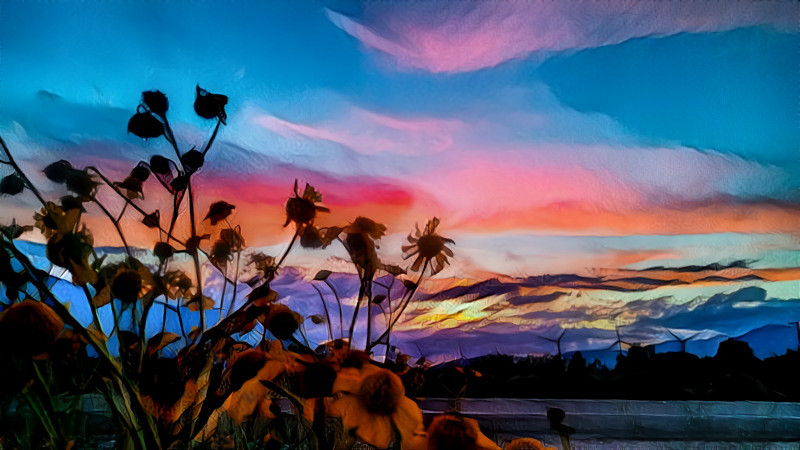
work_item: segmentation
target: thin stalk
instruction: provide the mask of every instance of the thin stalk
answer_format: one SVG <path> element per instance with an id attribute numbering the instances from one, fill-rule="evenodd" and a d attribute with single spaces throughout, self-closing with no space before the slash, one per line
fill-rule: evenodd
<path id="1" fill-rule="evenodd" d="M 289 245 L 276 265 L 276 271 L 278 267 L 279 268 L 284 261 L 287 256 L 288 256 L 289 252 L 292 248 L 296 240 L 299 235 L 297 228 L 296 230 L 289 244 Z"/>
<path id="2" fill-rule="evenodd" d="M 408 291 L 408 295 L 404 302 L 401 299 L 401 306 L 398 311 L 396 316 L 392 320 L 387 329 L 375 342 L 379 342 L 390 333 L 392 328 L 397 322 L 402 315 L 419 286 L 423 278 L 425 271 L 429 265 L 430 259 L 426 259 L 417 281 L 413 289 Z"/>
<path id="3" fill-rule="evenodd" d="M 116 220 L 119 222 L 120 221 L 121 221 L 129 203 L 127 202 L 126 202 L 120 212 Z"/>
<path id="4" fill-rule="evenodd" d="M 323 282 L 330 288 L 334 295 L 336 299 L 338 307 L 339 314 L 340 334 L 340 339 L 343 339 L 344 325 L 343 321 L 342 304 L 337 292 L 331 283 L 327 279 Z"/>
<path id="5" fill-rule="evenodd" d="M 121 192 L 116 186 L 95 167 L 89 165 L 86 169 L 94 172 L 103 180 L 105 184 L 112 188 L 112 190 L 125 200 L 128 205 L 132 207 L 143 216 L 147 216 L 149 214 Z M 172 234 L 159 225 L 157 229 L 161 232 L 168 235 L 168 240 L 170 239 L 185 248 L 186 244 L 185 242 L 171 235 Z M 207 257 L 209 254 L 201 249 L 197 249 Z M 230 278 L 227 278 L 226 274 L 223 274 L 228 282 L 231 282 Z"/>
<path id="6" fill-rule="evenodd" d="M 207 152 L 208 152 L 216 137 L 221 124 L 221 120 L 218 118 L 216 125 L 211 137 L 207 143 L 202 153 L 205 156 Z M 171 131 L 170 129 L 170 133 L 171 135 Z"/>
<path id="7" fill-rule="evenodd" d="M 91 199 L 103 212 L 109 219 L 111 221 L 120 237 L 126 252 L 130 258 L 132 254 L 126 240 L 123 232 L 118 222 L 108 210 L 95 198 Z"/>
<path id="8" fill-rule="evenodd" d="M 360 285 L 358 296 L 353 315 L 350 325 L 349 330 L 349 342 L 352 349 L 353 339 L 355 325 L 363 293 L 363 285 L 364 281 L 360 273 L 359 275 Z"/>
<path id="9" fill-rule="evenodd" d="M 230 306 L 226 315 L 226 317 L 230 315 L 234 309 L 236 296 L 237 293 L 238 277 L 240 261 L 241 251 L 237 252 L 236 269 L 235 267 L 236 272 L 234 276 L 233 295 L 231 301 Z"/>
<path id="10" fill-rule="evenodd" d="M 93 322 L 98 331 L 103 332 L 102 327 L 97 310 L 97 308 L 94 303 L 90 292 L 86 284 L 82 286 L 82 287 L 89 304 L 91 312 L 92 312 Z"/>
<path id="11" fill-rule="evenodd" d="M 199 310 L 200 314 L 201 335 L 205 330 L 205 312 L 203 309 L 203 297 L 202 274 L 201 274 L 199 258 L 197 252 L 192 253 L 195 268 L 197 284 L 197 295 L 200 302 L 200 306 Z M 197 237 L 195 219 L 195 211 L 193 197 L 192 187 L 190 178 L 187 190 L 188 190 L 190 211 L 191 237 Z"/>
<path id="12" fill-rule="evenodd" d="M 43 206 L 46 208 L 47 203 L 33 184 L 24 172 L 20 168 L 14 159 L 4 140 L 0 136 L 0 144 L 9 160 L 8 163 L 13 167 L 15 171 L 23 180 L 27 186 L 34 194 Z"/>
<path id="13" fill-rule="evenodd" d="M 329 312 L 323 295 L 321 291 L 313 284 L 310 285 L 317 291 L 324 309 L 324 310 L 329 331 L 329 339 L 333 341 L 333 335 Z"/>
<path id="14" fill-rule="evenodd" d="M 180 329 L 181 329 L 181 333 L 186 341 L 188 342 L 187 336 L 185 332 L 183 321 L 178 309 L 164 301 L 156 301 L 153 302 L 164 306 L 166 312 L 167 308 L 168 309 L 176 313 L 178 317 Z"/>
<path id="15" fill-rule="evenodd" d="M 386 298 L 388 310 L 388 314 L 384 312 L 386 322 L 387 330 L 386 341 L 385 360 L 388 360 L 390 349 L 391 331 L 389 326 L 391 318 L 392 311 L 391 294 L 391 290 L 396 279 L 393 275 L 392 280 L 386 288 L 387 289 Z M 379 340 L 375 342 L 381 342 Z"/>
<path id="16" fill-rule="evenodd" d="M 224 301 L 225 294 L 227 285 L 227 276 L 225 276 L 223 280 L 223 286 L 221 294 L 219 310 L 219 319 L 217 320 L 221 321 L 223 317 Z M 226 262 L 225 271 L 227 274 L 227 264 Z M 233 306 L 231 303 L 231 307 Z"/>

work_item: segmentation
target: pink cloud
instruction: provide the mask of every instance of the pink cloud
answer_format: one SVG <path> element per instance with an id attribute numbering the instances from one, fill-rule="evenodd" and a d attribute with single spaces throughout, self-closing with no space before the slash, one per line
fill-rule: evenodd
<path id="1" fill-rule="evenodd" d="M 314 125 L 310 125 L 292 122 L 267 114 L 256 114 L 252 121 L 267 129 L 288 138 L 301 137 L 328 141 L 343 145 L 363 154 L 373 154 L 385 152 L 407 155 L 424 154 L 446 150 L 453 145 L 455 133 L 467 127 L 463 122 L 453 119 L 419 118 L 402 118 L 385 115 L 350 106 L 342 114 Z"/>
<path id="2" fill-rule="evenodd" d="M 328 17 L 337 26 L 369 47 L 392 56 L 400 66 L 435 72 L 465 72 L 495 66 L 509 60 L 524 57 L 533 52 L 588 48 L 619 43 L 634 38 L 653 35 L 663 36 L 685 32 L 721 31 L 743 26 L 768 25 L 787 30 L 795 29 L 797 21 L 797 10 L 794 2 L 728 2 L 706 1 L 662 2 L 648 1 L 641 2 L 623 1 L 607 2 L 587 1 L 475 1 L 471 2 L 414 2 L 403 4 L 376 2 L 367 4 L 362 17 L 354 18 L 329 10 Z"/>

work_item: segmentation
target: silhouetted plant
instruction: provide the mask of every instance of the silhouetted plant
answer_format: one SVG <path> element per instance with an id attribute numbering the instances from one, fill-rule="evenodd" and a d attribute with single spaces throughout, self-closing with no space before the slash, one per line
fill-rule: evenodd
<path id="1" fill-rule="evenodd" d="M 62 447 L 73 445 L 69 429 L 48 401 L 56 388 L 55 381 L 41 376 L 36 358 L 58 359 L 71 373 L 87 373 L 86 378 L 70 386 L 67 394 L 77 398 L 90 392 L 100 392 L 112 409 L 120 446 L 144 449 L 186 445 L 190 441 L 213 445 L 257 438 L 261 444 L 328 447 L 326 428 L 331 420 L 343 427 L 343 435 L 356 436 L 375 446 L 394 442 L 403 449 L 424 444 L 420 409 L 406 396 L 398 374 L 376 366 L 367 353 L 377 344 L 385 345 L 389 354 L 391 331 L 415 293 L 428 266 L 432 275 L 441 271 L 452 253 L 444 244 L 453 242 L 434 233 L 439 221 L 435 217 L 416 238 L 409 237 L 419 255 L 411 269 L 420 272 L 415 282 L 408 279 L 405 269 L 380 262 L 377 241 L 386 233 L 386 226 L 361 216 L 345 226 L 316 227 L 317 213 L 330 211 L 320 204 L 323 196 L 308 183 L 300 193 L 297 180 L 286 204 L 286 226 L 293 222 L 296 230 L 286 250 L 279 258 L 258 253 L 249 256 L 255 275 L 244 281 L 251 290 L 242 304 L 237 304 L 241 258 L 247 247 L 240 226 L 231 224 L 234 205 L 222 200 L 213 203 L 204 217 L 215 231 L 198 235 L 193 180 L 201 171 L 221 126 L 226 123 L 228 97 L 196 87 L 194 110 L 202 118 L 217 121 L 206 144 L 182 152 L 168 120 L 169 100 L 161 91 L 146 91 L 127 125 L 128 132 L 143 139 L 165 138 L 174 152 L 174 159 L 159 154 L 137 163 L 121 181 L 113 181 L 94 166 L 78 168 L 64 159 L 44 167 L 44 175 L 70 193 L 48 202 L 19 167 L 4 141 L 0 140 L 11 173 L 0 179 L 0 195 L 19 195 L 28 189 L 43 206 L 34 216 L 34 224 L 46 239 L 47 260 L 71 273 L 71 283 L 82 291 L 93 317 L 90 325 L 81 324 L 53 293 L 50 274 L 36 268 L 13 241 L 34 228 L 15 224 L 0 227 L 0 279 L 8 302 L 0 316 L 0 339 L 23 341 L 8 352 L 0 351 L 0 363 L 9 359 L 23 369 L 2 397 L 2 402 L 21 394 L 34 407 L 39 424 L 47 431 L 40 445 Z M 340 295 L 327 279 L 331 272 L 320 271 L 314 279 L 325 282 L 336 298 L 339 312 L 339 339 L 335 337 L 324 294 L 318 290 L 326 314 L 304 318 L 286 305 L 275 303 L 279 295 L 269 287 L 298 238 L 304 248 L 325 248 L 338 239 L 349 254 L 359 276 L 360 286 L 346 342 Z M 81 220 L 88 206 L 95 207 L 110 221 L 126 254 L 121 257 L 97 254 L 90 231 Z M 127 241 L 123 219 L 128 208 L 136 212 L 144 225 L 160 232 L 151 252 L 158 264 L 148 265 L 139 260 Z M 162 223 L 160 210 L 146 211 L 142 205 L 151 175 L 172 199 L 168 225 Z M 321 355 L 314 355 L 304 333 L 306 318 L 314 325 L 328 324 L 328 340 Z M 367 305 L 365 353 L 350 349 L 361 302 Z M 201 266 L 207 262 L 223 279 L 220 298 L 206 296 Z M 161 331 L 147 339 L 144 326 L 154 305 L 162 308 Z M 386 328 L 379 339 L 372 341 L 373 304 L 383 311 Z M 111 191 L 124 205 L 116 212 L 100 200 L 99 192 Z M 85 345 L 97 355 L 97 371 L 70 363 L 89 358 Z M 104 328 L 99 311 L 109 307 L 113 321 L 111 329 Z M 392 285 L 400 278 L 405 290 L 400 299 L 392 300 Z M 252 332 L 261 334 L 257 347 L 237 339 Z M 180 221 L 188 224 L 188 236 L 184 241 L 175 236 Z M 208 324 L 206 311 L 219 307 L 217 323 Z M 294 413 L 286 415 L 276 399 L 288 399 Z M 189 256 L 194 273 L 180 267 L 181 254 Z M 178 318 L 178 332 L 166 327 L 170 313 Z M 388 285 L 374 279 L 380 270 L 391 276 Z M 192 313 L 198 314 L 199 326 L 185 326 Z M 373 284 L 386 288 L 386 293 L 373 296 Z M 225 313 L 226 288 L 230 283 L 232 294 Z M 398 362 L 395 367 L 404 374 L 409 367 Z M 188 214 L 179 214 L 184 201 L 188 202 Z M 116 350 L 111 350 L 112 337 L 117 341 Z"/>

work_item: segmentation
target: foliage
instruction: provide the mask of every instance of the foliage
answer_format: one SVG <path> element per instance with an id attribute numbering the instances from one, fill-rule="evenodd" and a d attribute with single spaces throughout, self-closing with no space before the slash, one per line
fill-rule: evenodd
<path id="1" fill-rule="evenodd" d="M 158 154 L 136 164 L 122 181 L 113 181 L 94 165 L 80 168 L 62 159 L 43 168 L 45 176 L 68 192 L 58 200 L 48 201 L 20 168 L 6 144 L 0 139 L 5 156 L 0 162 L 12 170 L 0 182 L 2 195 L 33 194 L 41 205 L 33 223 L 47 241 L 47 260 L 70 273 L 72 285 L 86 298 L 55 298 L 53 284 L 64 283 L 38 268 L 14 243 L 34 227 L 11 224 L 0 229 L 0 281 L 6 302 L 0 315 L 0 339 L 19 343 L 0 348 L 0 362 L 15 370 L 3 370 L 0 423 L 23 423 L 22 427 L 0 428 L 0 445 L 66 448 L 76 444 L 94 446 L 81 435 L 87 431 L 74 423 L 81 399 L 100 393 L 105 400 L 118 447 L 139 449 L 199 447 L 348 448 L 358 441 L 401 448 L 425 447 L 421 410 L 405 394 L 400 377 L 369 358 L 375 345 L 385 345 L 389 355 L 391 330 L 410 302 L 428 267 L 436 274 L 453 254 L 443 244 L 452 242 L 433 233 L 440 220 L 429 220 L 424 233 L 409 239 L 418 254 L 411 269 L 420 273 L 413 281 L 401 267 L 382 264 L 376 250 L 387 227 L 361 216 L 346 225 L 319 228 L 316 216 L 330 210 L 322 204 L 322 194 L 307 183 L 301 193 L 297 180 L 286 204 L 285 226 L 293 225 L 295 233 L 281 257 L 251 252 L 247 264 L 240 261 L 247 250 L 240 226 L 231 225 L 235 206 L 221 199 L 213 203 L 204 218 L 216 231 L 212 234 L 198 234 L 193 181 L 199 175 L 221 126 L 226 125 L 228 97 L 196 87 L 195 113 L 216 123 L 206 144 L 183 152 L 168 121 L 169 101 L 161 91 L 147 91 L 127 125 L 128 132 L 144 139 L 165 139 L 174 151 L 174 158 Z M 310 282 L 318 292 L 326 314 L 309 317 L 313 326 L 327 326 L 330 340 L 312 351 L 304 335 L 306 319 L 286 305 L 277 303 L 278 294 L 269 287 L 298 238 L 302 247 L 323 249 L 339 241 L 348 252 L 361 282 L 354 314 L 348 326 L 343 320 L 342 300 L 324 270 Z M 152 251 L 158 264 L 146 264 L 128 244 L 123 217 L 131 209 L 146 227 L 160 231 Z M 116 231 L 125 256 L 98 255 L 91 230 L 81 221 L 86 211 L 100 211 Z M 171 201 L 171 212 L 146 211 L 140 202 L 155 180 Z M 203 265 L 217 271 L 224 283 L 219 299 L 204 295 Z M 367 306 L 367 338 L 362 352 L 356 351 L 352 338 L 362 304 Z M 92 323 L 80 323 L 65 305 L 85 301 L 92 313 Z M 326 284 L 338 304 L 338 331 L 335 327 L 319 282 Z M 384 331 L 373 340 L 373 306 L 382 310 Z M 100 193 L 112 193 L 124 204 L 118 212 L 102 201 Z M 146 323 L 161 320 L 161 333 L 145 335 Z M 242 305 L 235 302 L 242 281 L 251 289 Z M 390 298 L 396 279 L 405 289 L 400 299 Z M 241 338 L 258 333 L 261 342 L 253 347 Z M 168 315 L 177 317 L 180 329 L 167 329 Z M 389 285 L 375 281 L 379 271 L 391 276 Z M 111 312 L 112 328 L 104 327 L 100 317 Z M 179 226 L 189 229 L 186 240 L 177 238 Z M 240 281 L 248 265 L 256 275 Z M 224 304 L 228 286 L 233 290 L 230 303 Z M 382 287 L 386 292 L 373 296 L 373 286 Z M 184 326 L 194 314 L 196 326 Z M 162 311 L 161 318 L 150 314 L 155 308 Z M 188 215 L 180 211 L 188 202 Z"/>

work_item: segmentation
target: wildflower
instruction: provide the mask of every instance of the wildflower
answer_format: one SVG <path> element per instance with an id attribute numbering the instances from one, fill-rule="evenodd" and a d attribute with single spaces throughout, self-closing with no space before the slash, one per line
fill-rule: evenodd
<path id="1" fill-rule="evenodd" d="M 143 162 L 139 162 L 136 167 L 133 168 L 130 173 L 130 176 L 144 183 L 148 179 L 150 174 L 150 170 L 147 165 L 147 164 Z"/>
<path id="2" fill-rule="evenodd" d="M 155 286 L 155 281 L 149 270 L 136 259 L 129 258 L 124 262 L 104 266 L 100 269 L 97 282 L 92 284 L 97 292 L 92 301 L 97 308 L 109 303 L 114 298 L 118 299 L 124 304 L 134 304 L 148 292 L 152 291 Z"/>
<path id="3" fill-rule="evenodd" d="M 182 375 L 179 361 L 173 358 L 146 358 L 143 362 L 139 385 L 141 390 L 141 396 L 142 404 L 149 414 L 156 418 L 163 425 L 169 425 L 176 421 L 200 394 L 197 380 L 187 379 Z"/>
<path id="4" fill-rule="evenodd" d="M 191 295 L 192 282 L 191 278 L 182 271 L 177 270 L 175 271 L 170 271 L 165 273 L 161 281 L 163 283 L 166 290 L 166 296 L 170 299 L 176 299 L 180 297 L 186 297 Z"/>
<path id="5" fill-rule="evenodd" d="M 212 246 L 211 251 L 209 255 L 209 261 L 215 266 L 219 268 L 223 268 L 227 266 L 227 264 L 232 258 L 232 253 L 231 246 L 221 240 L 217 240 Z"/>
<path id="6" fill-rule="evenodd" d="M 153 250 L 153 253 L 159 260 L 162 263 L 167 259 L 171 258 L 175 253 L 175 249 L 169 244 L 165 242 L 157 242 Z"/>
<path id="7" fill-rule="evenodd" d="M 152 113 L 163 116 L 168 109 L 169 104 L 166 95 L 157 90 L 155 91 L 148 91 L 142 92 L 142 98 L 143 102 Z"/>
<path id="8" fill-rule="evenodd" d="M 97 275 L 93 267 L 90 265 L 88 260 L 92 253 L 93 249 L 93 239 L 84 225 L 81 230 L 77 232 L 70 232 L 53 234 L 48 241 L 46 248 L 46 254 L 48 259 L 54 264 L 64 268 L 70 271 L 74 284 L 83 285 L 87 283 L 93 283 L 97 281 Z"/>
<path id="9" fill-rule="evenodd" d="M 204 163 L 204 154 L 194 148 L 190 150 L 183 155 L 182 155 L 180 159 L 185 171 L 188 173 L 194 173 L 202 167 Z"/>
<path id="10" fill-rule="evenodd" d="M 47 351 L 49 345 L 55 341 L 64 328 L 64 324 L 60 317 L 47 304 L 29 299 L 12 305 L 0 314 L 0 342 L 7 343 L 3 349 L 22 356 L 32 357 Z"/>
<path id="11" fill-rule="evenodd" d="M 170 162 L 172 161 L 167 158 L 159 155 L 154 155 L 150 157 L 149 165 L 150 169 L 154 174 L 163 175 L 171 173 L 171 167 L 174 163 Z"/>
<path id="12" fill-rule="evenodd" d="M 309 224 L 304 227 L 303 233 L 300 237 L 301 246 L 305 248 L 324 248 L 331 244 L 339 235 L 343 229 L 339 227 L 316 228 L 314 225 Z"/>
<path id="13" fill-rule="evenodd" d="M 406 397 L 403 385 L 399 377 L 387 369 L 380 368 L 368 363 L 364 363 L 359 367 L 343 367 L 338 373 L 333 386 L 333 399 L 327 406 L 328 415 L 341 418 L 343 427 L 365 442 L 380 448 L 388 447 L 393 441 L 400 440 L 402 449 L 422 448 L 424 440 L 422 436 L 423 424 L 422 412 L 412 400 Z M 398 437 L 393 430 L 400 432 Z"/>
<path id="14" fill-rule="evenodd" d="M 0 181 L 0 194 L 13 196 L 22 192 L 25 186 L 22 178 L 17 174 L 16 173 L 3 177 Z"/>
<path id="15" fill-rule="evenodd" d="M 359 270 L 365 274 L 364 278 L 372 279 L 380 264 L 376 251 L 377 246 L 374 241 L 381 238 L 385 234 L 386 226 L 364 217 L 357 217 L 353 222 L 342 230 L 346 235 L 344 243 L 353 263 Z"/>
<path id="16" fill-rule="evenodd" d="M 235 206 L 228 203 L 224 201 L 218 201 L 211 205 L 207 214 L 203 220 L 209 220 L 212 226 L 216 226 L 218 222 L 225 220 L 226 218 L 230 216 Z"/>
<path id="17" fill-rule="evenodd" d="M 154 116 L 152 112 L 144 110 L 144 108 L 140 105 L 135 115 L 130 118 L 128 125 L 128 132 L 144 139 L 161 137 L 165 131 L 163 123 Z"/>
<path id="18" fill-rule="evenodd" d="M 299 327 L 303 320 L 299 314 L 293 311 L 285 305 L 279 304 L 270 305 L 269 311 L 263 319 L 262 323 L 272 335 L 279 339 L 284 340 L 290 339 L 295 332 Z"/>
<path id="19" fill-rule="evenodd" d="M 444 245 L 447 243 L 454 244 L 453 240 L 442 237 L 435 233 L 435 231 L 440 221 L 435 217 L 429 220 L 423 233 L 417 228 L 414 236 L 409 235 L 407 238 L 410 245 L 402 245 L 403 258 L 408 259 L 415 255 L 417 256 L 410 270 L 418 271 L 424 263 L 430 263 L 431 267 L 431 275 L 434 275 L 442 270 L 448 262 L 447 257 L 452 257 L 454 252 Z"/>
<path id="20" fill-rule="evenodd" d="M 251 280 L 247 282 L 251 287 L 256 285 L 260 280 L 264 280 L 266 286 L 274 279 L 277 269 L 276 259 L 272 256 L 265 255 L 264 253 L 259 252 L 251 255 L 248 265 L 255 265 L 255 270 L 259 273 Z"/>
<path id="21" fill-rule="evenodd" d="M 273 413 L 275 393 L 261 381 L 269 383 L 285 373 L 290 374 L 303 372 L 305 366 L 302 362 L 309 363 L 312 359 L 307 355 L 302 355 L 285 350 L 279 341 L 263 341 L 261 346 L 239 353 L 231 362 L 231 368 L 227 375 L 230 383 L 235 383 L 240 386 L 229 395 L 221 407 L 214 411 L 203 429 L 193 439 L 198 440 L 204 440 L 212 438 L 223 413 L 227 414 L 233 421 L 240 424 L 245 422 L 255 415 L 271 419 L 277 416 Z"/>
<path id="22" fill-rule="evenodd" d="M 241 226 L 237 226 L 234 228 L 230 228 L 224 229 L 220 231 L 220 240 L 228 245 L 233 252 L 240 252 L 244 248 L 245 244 L 244 239 L 241 234 Z"/>
<path id="23" fill-rule="evenodd" d="M 73 209 L 65 210 L 60 206 L 48 201 L 46 206 L 41 209 L 41 211 L 34 214 L 35 225 L 43 234 L 48 239 L 55 236 L 61 236 L 72 231 L 76 226 L 80 213 L 80 209 Z"/>
<path id="24" fill-rule="evenodd" d="M 196 85 L 196 98 L 194 104 L 194 109 L 198 116 L 208 119 L 218 118 L 225 125 L 226 117 L 225 107 L 228 101 L 228 97 L 220 94 L 212 94 Z"/>
<path id="25" fill-rule="evenodd" d="M 330 212 L 328 208 L 316 205 L 318 203 L 322 201 L 322 195 L 312 186 L 307 183 L 301 196 L 298 191 L 298 183 L 295 179 L 294 190 L 294 197 L 290 197 L 286 205 L 286 210 L 287 218 L 284 227 L 288 226 L 291 221 L 295 223 L 298 229 L 298 234 L 302 235 L 303 230 L 305 226 L 312 224 L 316 216 L 317 212 Z"/>
<path id="26" fill-rule="evenodd" d="M 16 239 L 22 235 L 23 233 L 28 232 L 33 230 L 33 226 L 23 226 L 17 225 L 15 220 L 16 219 L 12 218 L 12 224 L 7 226 L 0 225 L 0 233 L 4 234 L 8 239 Z"/>
<path id="27" fill-rule="evenodd" d="M 473 450 L 500 450 L 500 447 L 483 434 L 480 430 L 477 421 L 473 419 L 454 414 L 443 414 L 433 419 L 427 431 L 428 437 L 428 442 L 427 446 L 428 450 L 450 449 Z"/>

